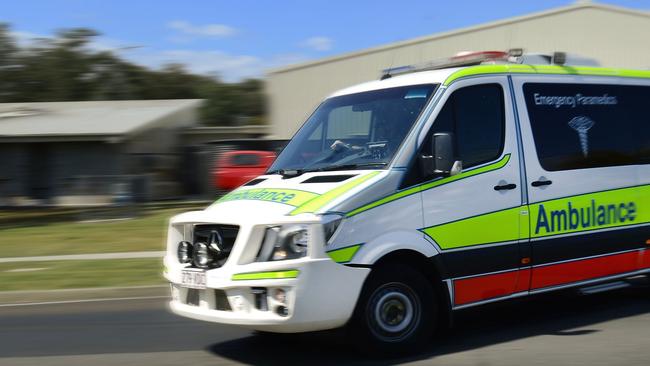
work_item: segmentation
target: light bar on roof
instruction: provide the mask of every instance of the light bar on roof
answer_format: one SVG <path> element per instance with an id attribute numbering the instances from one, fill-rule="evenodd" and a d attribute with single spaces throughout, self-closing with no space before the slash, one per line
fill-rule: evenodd
<path id="1" fill-rule="evenodd" d="M 600 64 L 596 59 L 558 52 L 552 54 L 530 53 L 525 54 L 523 48 L 511 48 L 507 52 L 497 51 L 463 52 L 459 53 L 452 57 L 415 65 L 407 65 L 383 70 L 381 80 L 389 78 L 392 76 L 422 71 L 464 66 L 470 66 L 489 63 L 507 63 L 536 65 L 581 66 L 600 66 Z"/>
<path id="2" fill-rule="evenodd" d="M 476 65 L 486 62 L 493 61 L 508 61 L 509 53 L 501 51 L 481 51 L 479 52 L 461 52 L 452 57 L 415 65 L 409 65 L 386 69 L 382 71 L 382 79 L 392 76 L 397 75 L 421 71 L 440 69 L 454 67 Z"/>

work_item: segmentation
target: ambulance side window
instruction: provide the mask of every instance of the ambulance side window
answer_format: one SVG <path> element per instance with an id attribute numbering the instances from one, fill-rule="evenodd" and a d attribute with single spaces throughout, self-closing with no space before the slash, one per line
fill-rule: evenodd
<path id="1" fill-rule="evenodd" d="M 502 151 L 504 139 L 504 111 L 503 92 L 500 84 L 486 84 L 463 88 L 456 91 L 447 102 L 444 109 L 448 108 L 452 111 L 445 113 L 440 117 L 451 120 L 437 121 L 433 126 L 433 133 L 442 132 L 453 132 L 456 138 L 457 158 L 462 161 L 464 169 L 479 165 L 497 159 Z"/>
<path id="2" fill-rule="evenodd" d="M 502 87 L 498 84 L 482 84 L 458 89 L 448 98 L 444 106 L 438 115 L 421 148 L 420 154 L 430 154 L 431 139 L 434 133 L 449 132 L 454 133 L 457 159 L 461 160 L 465 169 L 498 159 L 503 150 L 505 130 L 504 95 Z M 404 186 L 415 184 L 431 178 L 422 176 L 415 162 L 405 181 Z"/>
<path id="3" fill-rule="evenodd" d="M 434 133 L 449 132 L 454 134 L 457 152 L 457 158 L 462 161 L 464 169 L 479 165 L 497 159 L 502 152 L 504 137 L 504 111 L 503 92 L 501 86 L 497 84 L 486 84 L 462 88 L 454 92 L 448 100 L 436 119 L 423 147 L 430 146 L 430 140 Z"/>
<path id="4" fill-rule="evenodd" d="M 541 165 L 545 170 L 554 171 L 637 164 L 647 164 L 650 160 L 650 124 L 647 115 L 647 106 L 650 95 L 650 87 L 629 85 L 535 83 L 534 83 L 525 83 L 524 93 L 537 153 Z"/>

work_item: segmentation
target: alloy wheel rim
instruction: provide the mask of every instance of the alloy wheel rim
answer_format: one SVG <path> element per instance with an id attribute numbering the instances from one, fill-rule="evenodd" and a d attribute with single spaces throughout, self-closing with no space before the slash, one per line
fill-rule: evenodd
<path id="1" fill-rule="evenodd" d="M 391 342 L 399 341 L 407 337 L 416 329 L 421 317 L 421 308 L 418 297 L 412 289 L 404 284 L 400 283 L 390 283 L 382 286 L 374 292 L 369 303 L 368 319 L 370 328 L 374 335 L 383 340 Z"/>

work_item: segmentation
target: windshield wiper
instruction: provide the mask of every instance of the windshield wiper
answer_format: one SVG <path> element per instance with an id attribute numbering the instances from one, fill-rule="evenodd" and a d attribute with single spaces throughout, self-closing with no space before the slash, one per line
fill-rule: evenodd
<path id="1" fill-rule="evenodd" d="M 279 169 L 277 170 L 269 171 L 264 174 L 271 175 L 278 174 L 282 175 L 283 178 L 289 178 L 298 176 L 304 173 L 306 171 L 302 169 Z"/>
<path id="2" fill-rule="evenodd" d="M 370 163 L 349 164 L 345 164 L 328 166 L 319 168 L 309 169 L 282 169 L 270 171 L 265 174 L 271 175 L 274 174 L 279 174 L 283 176 L 283 178 L 291 178 L 299 176 L 305 173 L 312 172 L 337 171 L 335 170 L 349 170 L 362 168 L 367 167 L 382 167 L 388 165 L 386 162 L 368 162 Z"/>
<path id="3" fill-rule="evenodd" d="M 345 170 L 357 169 L 365 167 L 377 167 L 381 166 L 382 167 L 388 164 L 385 162 L 370 162 L 368 163 L 363 163 L 353 164 L 355 163 L 328 166 L 320 168 L 313 169 L 303 170 L 303 173 L 308 172 L 326 171 Z"/>

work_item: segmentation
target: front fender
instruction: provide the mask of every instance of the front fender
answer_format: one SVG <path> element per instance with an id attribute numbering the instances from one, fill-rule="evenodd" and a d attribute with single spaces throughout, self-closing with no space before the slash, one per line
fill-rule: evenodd
<path id="1" fill-rule="evenodd" d="M 385 233 L 362 245 L 352 260 L 347 264 L 371 265 L 384 256 L 394 251 L 401 250 L 412 250 L 421 254 L 428 258 L 438 255 L 439 252 L 434 245 L 425 239 L 422 233 L 418 231 L 400 230 L 386 233 Z"/>

